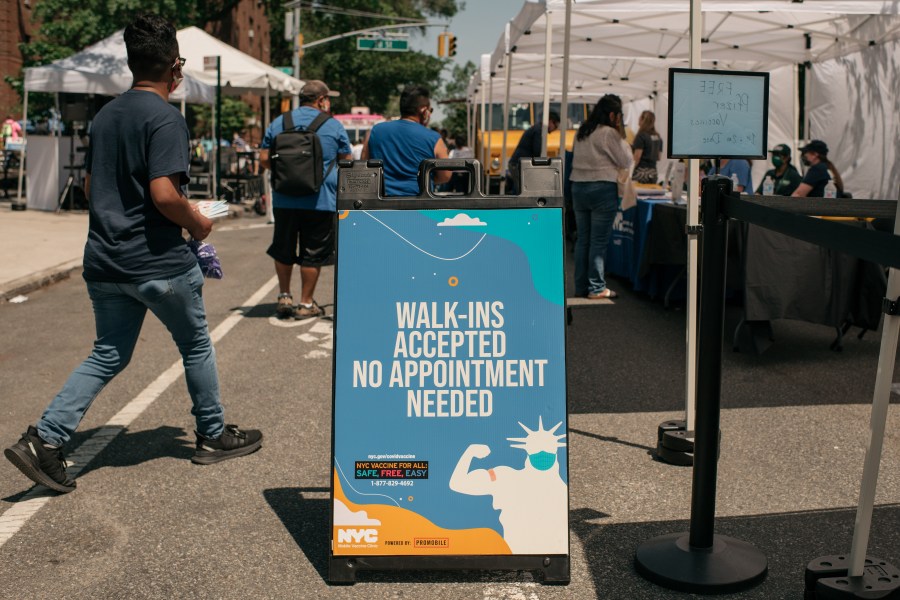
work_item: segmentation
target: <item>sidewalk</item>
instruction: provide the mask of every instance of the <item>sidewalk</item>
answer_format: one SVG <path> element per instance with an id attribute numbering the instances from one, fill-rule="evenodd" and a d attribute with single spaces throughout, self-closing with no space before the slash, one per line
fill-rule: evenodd
<path id="1" fill-rule="evenodd" d="M 0 256 L 4 257 L 0 263 L 0 301 L 5 301 L 17 295 L 27 293 L 42 286 L 67 277 L 74 271 L 81 268 L 88 226 L 88 213 L 63 211 L 59 213 L 33 210 L 12 211 L 8 203 L 1 203 L 0 208 Z"/>

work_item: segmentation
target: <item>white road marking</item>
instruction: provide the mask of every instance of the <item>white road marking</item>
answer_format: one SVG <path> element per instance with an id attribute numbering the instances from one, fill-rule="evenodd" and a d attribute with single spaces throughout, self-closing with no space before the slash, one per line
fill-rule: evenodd
<path id="1" fill-rule="evenodd" d="M 69 465 L 68 472 L 73 476 L 77 476 L 101 451 L 148 407 L 174 382 L 183 374 L 183 363 L 179 360 L 158 377 L 72 453 L 67 459 Z M 22 528 L 28 520 L 54 496 L 43 486 L 37 484 L 0 516 L 0 547 Z M 272 277 L 240 307 L 232 311 L 230 315 L 211 332 L 211 338 L 215 344 L 222 339 L 244 316 L 244 308 L 255 306 L 277 285 L 277 277 Z"/>

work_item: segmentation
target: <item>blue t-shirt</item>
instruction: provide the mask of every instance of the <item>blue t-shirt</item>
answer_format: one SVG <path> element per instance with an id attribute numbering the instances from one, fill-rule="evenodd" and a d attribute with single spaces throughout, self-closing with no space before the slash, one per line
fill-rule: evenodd
<path id="1" fill-rule="evenodd" d="M 152 91 L 129 90 L 103 107 L 93 120 L 85 170 L 91 175 L 89 207 L 90 212 L 88 237 L 85 247 L 83 276 L 86 280 L 125 283 L 136 283 L 183 274 L 197 263 L 184 240 L 181 227 L 163 216 L 155 206 L 150 195 L 150 180 L 177 174 L 183 187 L 188 183 L 190 155 L 189 132 L 185 120 L 178 110 Z"/>
<path id="2" fill-rule="evenodd" d="M 722 171 L 721 175 L 730 178 L 732 174 L 737 174 L 738 180 L 738 184 L 744 187 L 744 193 L 749 194 L 753 194 L 753 189 L 750 165 L 745 159 L 730 159 L 726 165 L 722 167 Z M 710 175 L 715 175 L 715 167 L 714 165 Z"/>
<path id="3" fill-rule="evenodd" d="M 383 160 L 383 169 L 385 192 L 386 196 L 419 196 L 418 173 L 420 164 L 423 160 L 435 158 L 434 148 L 440 138 L 440 134 L 420 124 L 407 120 L 401 119 L 375 125 L 371 130 L 368 143 L 369 158 Z"/>
<path id="4" fill-rule="evenodd" d="M 812 188 L 807 195 L 807 197 L 824 197 L 825 186 L 826 186 L 831 177 L 827 167 L 827 163 L 820 162 L 816 164 L 808 167 L 803 177 L 802 182 L 811 186 Z"/>
<path id="5" fill-rule="evenodd" d="M 319 190 L 318 194 L 312 194 L 305 196 L 293 196 L 272 191 L 273 207 L 280 208 L 316 210 L 335 212 L 338 175 L 338 167 L 335 163 Z M 324 122 L 316 133 L 320 140 L 323 156 L 323 175 L 329 168 L 337 159 L 338 155 L 351 153 L 349 138 L 343 126 L 336 119 L 332 118 Z M 291 114 L 296 129 L 301 130 L 306 128 L 321 112 L 317 109 L 306 105 L 293 110 Z M 260 147 L 266 149 L 270 148 L 276 136 L 284 131 L 284 120 L 282 115 L 273 120 L 267 130 Z"/>

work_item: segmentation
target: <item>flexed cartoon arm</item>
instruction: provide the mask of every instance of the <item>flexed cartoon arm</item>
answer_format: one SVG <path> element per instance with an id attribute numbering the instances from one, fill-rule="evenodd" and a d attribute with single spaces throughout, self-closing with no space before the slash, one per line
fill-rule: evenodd
<path id="1" fill-rule="evenodd" d="M 488 470 L 481 469 L 469 471 L 472 460 L 476 458 L 482 459 L 490 455 L 490 449 L 487 445 L 479 444 L 472 444 L 463 453 L 450 478 L 449 486 L 453 491 L 469 495 L 484 495 L 492 493 L 491 486 L 492 478 Z"/>

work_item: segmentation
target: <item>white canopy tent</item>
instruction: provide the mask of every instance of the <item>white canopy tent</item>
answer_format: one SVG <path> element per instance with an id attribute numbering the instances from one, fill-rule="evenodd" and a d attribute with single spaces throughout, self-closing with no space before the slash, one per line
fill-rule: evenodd
<path id="1" fill-rule="evenodd" d="M 188 27 L 177 32 L 180 55 L 185 58 L 184 81 L 169 99 L 173 101 L 214 104 L 216 99 L 217 72 L 204 70 L 204 57 L 220 56 L 222 94 L 235 96 L 250 93 L 259 93 L 265 96 L 264 126 L 269 123 L 268 100 L 270 92 L 297 95 L 305 83 L 244 53 L 196 27 Z M 127 64 L 127 55 L 122 30 L 71 56 L 43 66 L 25 69 L 24 119 L 27 115 L 28 92 L 55 92 L 118 95 L 131 88 L 132 76 Z M 22 171 L 20 166 L 19 197 L 21 193 Z"/>
<path id="2" fill-rule="evenodd" d="M 788 0 L 703 0 L 702 68 L 773 72 L 770 88 L 770 144 L 785 143 L 797 150 L 798 77 L 791 73 L 798 64 L 811 63 L 812 77 L 808 77 L 807 104 L 812 126 L 804 136 L 824 139 L 834 150 L 830 156 L 846 174 L 847 186 L 858 195 L 892 198 L 900 180 L 892 166 L 900 152 L 893 144 L 897 137 L 883 134 L 899 128 L 896 88 L 881 91 L 880 86 L 890 86 L 900 63 L 900 4 L 892 0 L 809 0 L 799 3 Z M 569 36 L 562 31 L 566 0 L 526 3 L 490 55 L 489 68 L 478 71 L 469 87 L 469 101 L 478 102 L 481 88 L 492 87 L 494 102 L 504 102 L 505 63 L 511 62 L 510 101 L 561 101 L 563 88 L 564 52 L 568 43 L 569 85 L 567 91 L 572 102 L 592 102 L 605 93 L 618 93 L 626 102 L 653 99 L 658 121 L 666 111 L 667 68 L 689 66 L 690 3 L 683 0 L 578 0 L 572 4 Z M 857 109 L 847 113 L 844 129 L 853 130 L 859 146 L 845 146 L 833 127 L 816 127 L 817 123 L 832 123 L 817 119 L 817 107 L 833 104 L 839 96 L 838 106 Z M 854 166 L 885 163 L 885 168 L 876 174 Z M 755 182 L 765 169 L 764 161 L 757 161 Z M 638 110 L 630 110 L 626 118 L 636 121 Z M 883 77 L 880 83 L 871 76 L 878 71 Z M 828 84 L 817 74 L 829 73 Z M 840 70 L 840 83 L 830 85 Z M 866 112 L 878 119 L 860 119 Z M 544 75 L 549 57 L 550 77 Z M 508 47 L 513 60 L 505 59 Z"/>

